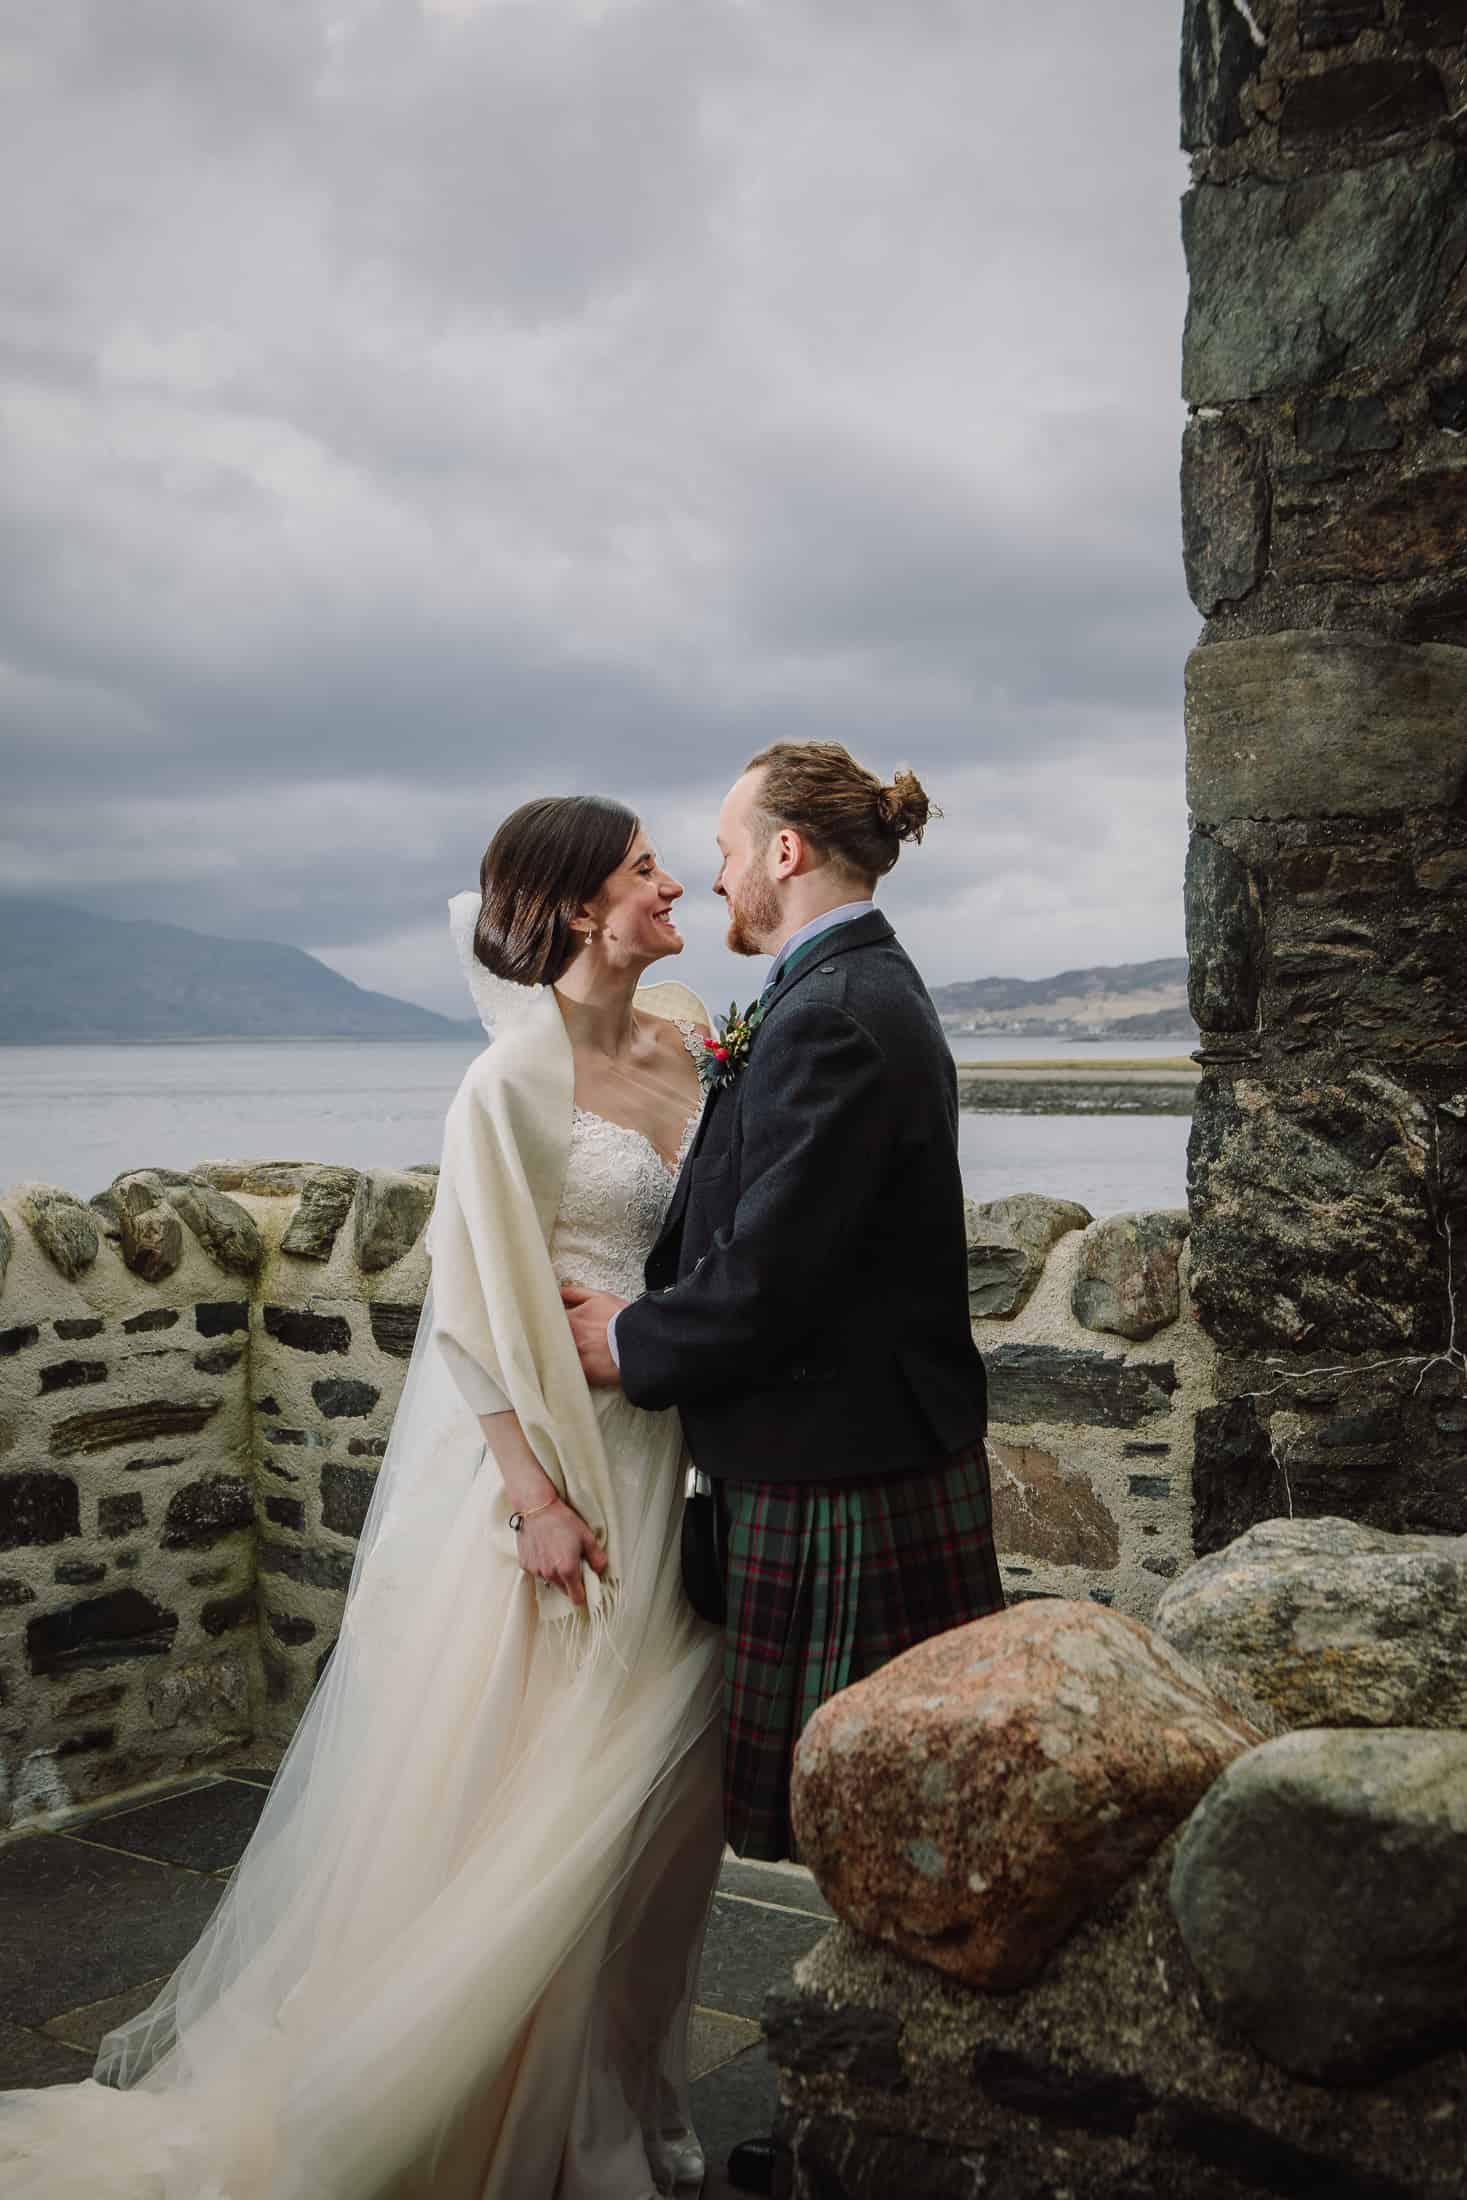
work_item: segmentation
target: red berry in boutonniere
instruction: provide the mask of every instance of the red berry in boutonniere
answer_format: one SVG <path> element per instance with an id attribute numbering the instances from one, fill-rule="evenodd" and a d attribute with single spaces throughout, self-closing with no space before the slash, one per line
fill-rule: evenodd
<path id="1" fill-rule="evenodd" d="M 753 1040 L 763 1016 L 763 1010 L 756 1000 L 742 1011 L 733 1003 L 728 1013 L 717 1018 L 717 1035 L 704 1039 L 704 1053 L 698 1063 L 699 1074 L 705 1088 L 711 1091 L 731 1084 L 746 1062 Z"/>

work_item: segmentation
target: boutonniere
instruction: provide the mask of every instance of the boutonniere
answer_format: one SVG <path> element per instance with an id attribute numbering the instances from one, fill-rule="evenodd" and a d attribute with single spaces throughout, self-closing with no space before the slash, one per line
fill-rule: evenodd
<path id="1" fill-rule="evenodd" d="M 705 1091 L 711 1091 L 731 1085 L 747 1061 L 754 1037 L 763 1018 L 763 1006 L 757 1000 L 742 1010 L 732 1003 L 728 1014 L 715 1017 L 715 1034 L 703 1041 L 704 1051 L 697 1066 Z"/>

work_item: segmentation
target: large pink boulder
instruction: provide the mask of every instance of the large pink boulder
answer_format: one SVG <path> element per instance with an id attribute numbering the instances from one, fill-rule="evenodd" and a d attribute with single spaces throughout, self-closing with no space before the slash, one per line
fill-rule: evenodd
<path id="1" fill-rule="evenodd" d="M 1089 1602 L 1036 1600 L 932 1639 L 826 1703 L 807 1726 L 794 1762 L 793 1817 L 801 1854 L 833 1909 L 856 1930 L 980 1988 L 1009 1991 L 1032 1981 L 1065 1934 L 1131 1876 L 1232 1761 L 1262 1738 L 1179 1655 L 1142 1625 Z"/>

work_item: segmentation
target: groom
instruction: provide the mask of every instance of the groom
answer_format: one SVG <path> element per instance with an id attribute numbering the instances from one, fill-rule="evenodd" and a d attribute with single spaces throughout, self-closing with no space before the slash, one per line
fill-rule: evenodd
<path id="1" fill-rule="evenodd" d="M 910 772 L 886 787 L 836 743 L 778 743 L 753 758 L 719 812 L 719 877 L 734 952 L 774 957 L 754 1038 L 711 1097 L 646 1271 L 647 1293 L 631 1303 L 567 1288 L 565 1295 L 586 1376 L 647 1408 L 679 1407 L 693 1461 L 715 1480 L 728 1527 L 723 1748 L 728 1843 L 745 1858 L 792 1856 L 789 1797 L 793 1750 L 808 1719 L 823 1700 L 924 1638 L 1002 1608 L 983 1435 L 986 1381 L 969 1322 L 955 1066 L 924 984 L 871 897 L 907 839 L 920 840 L 930 805 Z"/>

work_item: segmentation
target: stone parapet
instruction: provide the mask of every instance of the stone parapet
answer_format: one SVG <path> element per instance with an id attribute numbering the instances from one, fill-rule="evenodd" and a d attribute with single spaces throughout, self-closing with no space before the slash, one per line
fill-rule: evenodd
<path id="1" fill-rule="evenodd" d="M 286 1743 L 335 1639 L 358 1536 L 414 1339 L 429 1270 L 421 1231 L 432 1205 L 433 1172 L 359 1172 L 294 1164 L 218 1163 L 192 1171 L 134 1171 L 89 1205 L 51 1187 L 22 1186 L 0 1206 L 0 1824 L 17 1823 L 253 1747 L 266 1755 Z"/>
<path id="2" fill-rule="evenodd" d="M 1088 1597 L 1135 1617 L 1149 1617 L 1166 1585 L 1192 1560 L 1192 1465 L 1195 1418 L 1215 1403 L 1215 1351 L 1195 1318 L 1188 1282 L 1185 1214 L 1112 1216 L 1095 1221 L 1074 1205 L 1019 1195 L 969 1211 L 970 1272 L 978 1305 L 1012 1304 L 1011 1314 L 981 1313 L 973 1326 L 988 1372 L 996 1540 L 1009 1601 L 1035 1596 Z M 1023 1233 L 1023 1268 L 1007 1246 Z M 1012 1283 L 1002 1284 L 1004 1258 L 1011 1262 Z"/>

